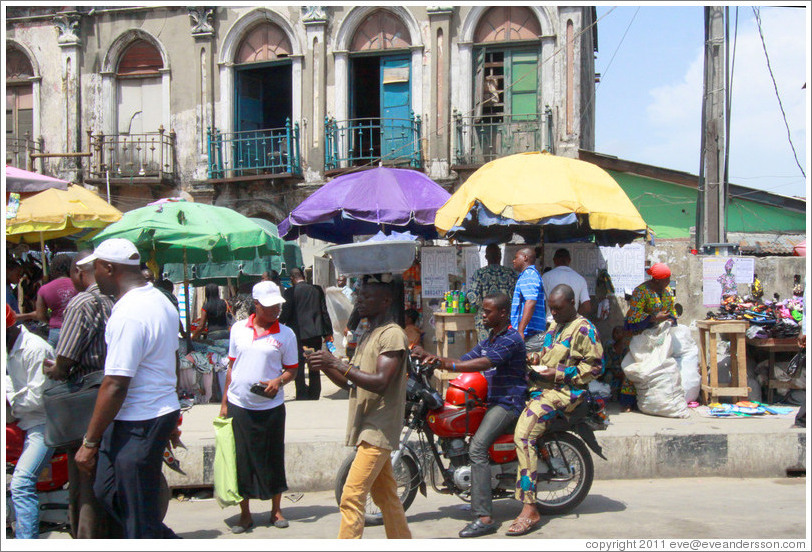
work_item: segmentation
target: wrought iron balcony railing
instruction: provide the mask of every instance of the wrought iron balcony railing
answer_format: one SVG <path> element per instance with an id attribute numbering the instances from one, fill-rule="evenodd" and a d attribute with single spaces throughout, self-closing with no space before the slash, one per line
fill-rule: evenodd
<path id="1" fill-rule="evenodd" d="M 338 121 L 334 118 L 325 118 L 326 146 L 325 151 L 325 170 L 380 162 L 387 165 L 422 168 L 423 162 L 421 147 L 421 116 L 413 114 L 409 119 L 380 118 L 361 118 Z"/>
<path id="2" fill-rule="evenodd" d="M 87 180 L 98 180 L 108 178 L 112 179 L 135 178 L 147 178 L 171 182 L 175 177 L 175 150 L 176 138 L 174 130 L 167 134 L 161 125 L 156 132 L 133 134 L 115 134 L 107 135 L 100 133 L 92 136 L 92 130 L 88 132 L 92 155 L 87 170 Z"/>
<path id="3" fill-rule="evenodd" d="M 527 114 L 514 116 L 506 115 L 464 116 L 458 112 L 453 114 L 455 127 L 454 165 L 480 165 L 503 156 L 530 151 L 539 151 L 546 150 L 553 153 L 552 110 L 548 107 L 544 113 Z"/>
<path id="4" fill-rule="evenodd" d="M 301 161 L 299 145 L 299 123 L 292 124 L 287 118 L 285 127 L 224 133 L 215 128 L 208 128 L 208 179 L 217 179 L 264 174 L 282 174 L 301 175 Z"/>

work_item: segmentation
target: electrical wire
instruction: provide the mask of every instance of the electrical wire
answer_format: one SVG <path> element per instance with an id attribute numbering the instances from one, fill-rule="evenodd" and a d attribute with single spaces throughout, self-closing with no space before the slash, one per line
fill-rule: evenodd
<path id="1" fill-rule="evenodd" d="M 756 18 L 757 26 L 766 60 L 768 70 L 770 74 L 777 99 L 782 116 L 787 132 L 788 140 L 794 155 L 795 161 L 802 175 L 806 178 L 805 172 L 798 159 L 796 149 L 792 140 L 790 129 L 787 120 L 786 114 L 784 110 L 782 101 L 778 90 L 776 81 L 774 76 L 766 46 L 760 15 L 760 9 L 754 5 L 752 8 Z"/>

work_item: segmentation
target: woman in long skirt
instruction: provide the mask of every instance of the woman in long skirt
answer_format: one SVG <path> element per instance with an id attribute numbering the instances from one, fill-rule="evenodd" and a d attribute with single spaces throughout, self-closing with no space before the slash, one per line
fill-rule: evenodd
<path id="1" fill-rule="evenodd" d="M 221 417 L 231 416 L 235 440 L 238 489 L 244 500 L 240 503 L 241 513 L 239 523 L 231 527 L 232 533 L 243 533 L 254 526 L 249 506 L 249 499 L 272 500 L 270 523 L 283 529 L 289 524 L 280 511 L 281 493 L 287 490 L 284 462 L 284 445 L 285 411 L 283 385 L 294 380 L 298 366 L 298 353 L 296 337 L 291 329 L 279 323 L 278 319 L 284 300 L 277 285 L 268 280 L 255 285 L 252 291 L 256 312 L 247 319 L 235 322 L 230 331 L 229 362 L 220 413 Z"/>

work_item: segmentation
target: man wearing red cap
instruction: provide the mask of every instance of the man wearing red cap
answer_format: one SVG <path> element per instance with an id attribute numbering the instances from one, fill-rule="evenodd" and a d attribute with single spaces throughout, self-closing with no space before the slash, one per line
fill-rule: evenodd
<path id="1" fill-rule="evenodd" d="M 624 329 L 628 331 L 633 335 L 637 335 L 647 329 L 667 320 L 671 320 L 673 324 L 677 325 L 674 295 L 669 285 L 671 276 L 670 268 L 664 263 L 655 263 L 646 271 L 652 278 L 639 285 L 634 289 L 628 310 L 625 319 Z"/>

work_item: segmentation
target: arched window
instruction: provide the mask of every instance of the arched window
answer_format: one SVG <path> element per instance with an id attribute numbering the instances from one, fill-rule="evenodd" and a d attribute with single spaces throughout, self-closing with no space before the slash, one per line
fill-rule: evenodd
<path id="1" fill-rule="evenodd" d="M 277 25 L 270 23 L 264 23 L 255 27 L 247 34 L 238 47 L 234 63 L 239 64 L 267 62 L 289 57 L 292 52 L 290 41 L 282 29 Z"/>
<path id="2" fill-rule="evenodd" d="M 163 95 L 161 70 L 164 66 L 163 58 L 157 47 L 147 40 L 135 39 L 122 54 L 117 65 L 116 74 L 118 92 L 117 97 L 117 109 L 118 133 L 129 135 L 149 133 L 156 133 L 162 124 L 163 112 Z"/>
<path id="3" fill-rule="evenodd" d="M 410 34 L 401 20 L 395 15 L 385 10 L 377 10 L 371 14 L 360 24 L 353 37 L 351 44 L 350 51 L 357 52 L 362 51 L 396 49 L 407 48 L 411 45 Z"/>
<path id="4" fill-rule="evenodd" d="M 538 97 L 539 81 L 540 23 L 529 7 L 501 6 L 488 9 L 479 22 L 474 34 L 474 42 L 479 45 L 475 52 L 474 83 L 474 99 L 478 115 L 500 117 L 504 115 L 526 119 L 533 117 L 539 112 Z M 526 41 L 523 45 L 517 41 Z"/>
<path id="5" fill-rule="evenodd" d="M 31 80 L 34 75 L 32 64 L 26 55 L 18 49 L 11 47 L 7 47 L 6 80 L 6 119 L 7 159 L 11 158 L 12 164 L 25 168 L 25 159 L 17 159 L 16 152 L 25 150 L 24 141 L 28 139 L 33 139 L 34 126 L 34 118 L 33 85 Z"/>

